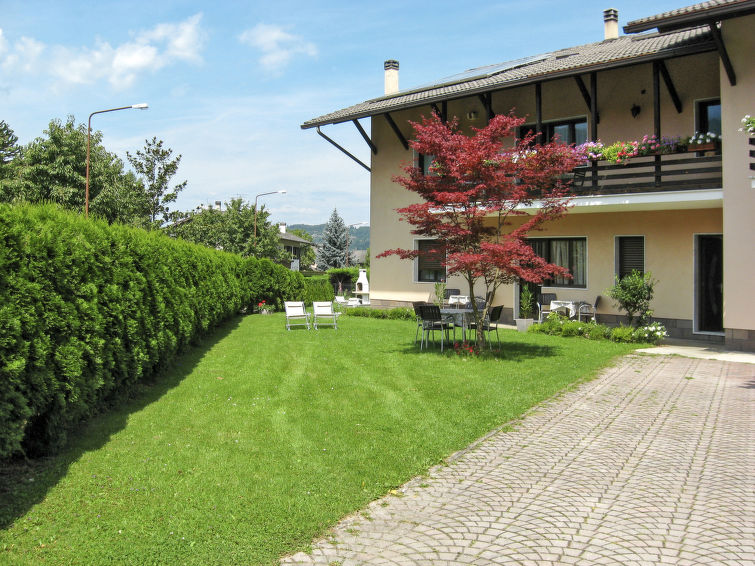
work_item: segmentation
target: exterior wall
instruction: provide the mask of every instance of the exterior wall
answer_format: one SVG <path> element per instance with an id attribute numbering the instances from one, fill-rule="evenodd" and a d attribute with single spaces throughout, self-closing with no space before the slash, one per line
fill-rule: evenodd
<path id="1" fill-rule="evenodd" d="M 694 314 L 694 234 L 732 234 L 722 219 L 721 209 L 642 212 L 571 214 L 540 235 L 584 236 L 588 238 L 588 289 L 543 289 L 558 294 L 559 298 L 592 301 L 612 286 L 614 274 L 614 235 L 645 235 L 646 267 L 659 281 L 654 302 L 655 317 L 666 321 L 678 335 L 691 337 Z M 375 255 L 388 249 L 414 247 L 411 226 L 398 220 L 396 209 L 415 202 L 414 195 L 392 181 L 392 177 L 403 173 L 401 166 L 413 162 L 413 152 L 402 147 L 383 116 L 374 116 L 372 122 L 371 136 L 380 151 L 372 157 L 371 194 L 371 247 Z M 608 143 L 620 139 L 634 139 L 653 132 L 652 64 L 642 65 L 598 73 L 599 138 Z M 727 115 L 725 94 L 719 89 L 718 54 L 707 53 L 669 60 L 666 64 L 683 104 L 682 112 L 678 114 L 661 80 L 661 112 L 662 134 L 685 136 L 695 132 L 695 101 L 721 96 L 724 108 L 724 128 L 753 109 L 737 110 L 735 118 Z M 371 298 L 374 305 L 402 304 L 430 298 L 434 290 L 433 283 L 416 283 L 414 263 L 391 257 L 374 260 L 371 272 Z M 543 82 L 543 121 L 584 116 L 590 119 L 588 109 L 573 78 Z M 493 109 L 499 113 L 514 109 L 516 114 L 534 122 L 535 106 L 535 86 L 526 86 L 493 93 Z M 448 117 L 459 116 L 462 131 L 485 126 L 485 111 L 477 96 L 448 102 Z M 733 237 L 724 237 L 725 253 L 751 257 L 742 248 L 752 248 L 752 222 L 745 223 L 746 217 L 752 218 L 752 201 L 750 197 L 749 207 L 729 219 L 740 232 L 746 227 L 750 236 L 734 247 L 726 247 Z M 429 115 L 431 108 L 427 107 L 391 113 L 407 139 L 411 139 L 412 131 L 406 120 L 419 120 L 422 114 Z M 725 294 L 736 293 L 740 298 L 753 278 L 752 265 L 740 265 L 746 276 L 733 285 L 727 270 Z M 504 320 L 513 316 L 514 286 L 506 286 L 497 291 L 496 304 L 504 303 Z M 753 78 L 740 63 L 744 88 L 734 89 L 740 108 L 747 104 Z M 724 319 L 727 329 L 734 321 L 742 329 L 752 329 L 753 313 L 745 314 L 745 309 Z M 618 321 L 619 314 L 608 299 L 604 299 L 598 311 L 602 321 Z M 726 161 L 731 144 L 725 140 L 724 162 L 742 171 L 744 156 Z M 467 291 L 464 281 L 451 279 L 447 285 Z M 634 119 L 629 112 L 634 103 L 641 107 L 641 113 Z M 479 117 L 472 121 L 466 119 L 471 110 Z M 748 304 L 752 302 L 741 298 L 736 304 Z M 737 27 L 741 42 L 746 34 Z M 589 75 L 583 77 L 589 89 Z M 750 184 L 746 170 L 742 176 Z M 733 260 L 725 260 L 728 270 Z"/>
<path id="2" fill-rule="evenodd" d="M 755 65 L 751 62 L 755 51 L 755 15 L 724 21 L 722 30 L 724 41 L 736 74 L 737 84 L 732 87 L 722 64 L 720 71 L 722 110 L 724 202 L 723 209 L 724 251 L 724 324 L 727 335 L 727 346 L 755 350 L 755 302 L 753 298 L 753 283 L 755 279 L 755 267 L 753 247 L 755 243 L 755 194 L 751 178 L 755 173 L 749 169 L 749 146 L 746 134 L 737 130 L 741 127 L 741 118 L 746 114 L 755 115 Z"/>

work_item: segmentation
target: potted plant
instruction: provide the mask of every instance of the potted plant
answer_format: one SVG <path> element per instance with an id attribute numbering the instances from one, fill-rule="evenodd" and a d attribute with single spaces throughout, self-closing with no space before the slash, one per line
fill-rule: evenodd
<path id="1" fill-rule="evenodd" d="M 515 319 L 518 332 L 526 332 L 529 327 L 534 323 L 534 319 L 532 317 L 534 310 L 534 304 L 535 296 L 530 286 L 525 284 L 520 291 L 520 300 L 519 313 L 520 317 Z"/>
<path id="2" fill-rule="evenodd" d="M 688 152 L 715 151 L 719 149 L 720 145 L 721 136 L 711 132 L 706 133 L 696 132 L 695 134 L 687 139 L 685 144 Z"/>

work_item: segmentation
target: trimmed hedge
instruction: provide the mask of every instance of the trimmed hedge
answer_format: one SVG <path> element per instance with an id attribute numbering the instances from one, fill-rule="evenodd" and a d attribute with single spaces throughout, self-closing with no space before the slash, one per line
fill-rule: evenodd
<path id="1" fill-rule="evenodd" d="M 17 453 L 37 454 L 59 447 L 65 440 L 67 428 L 102 409 L 114 394 L 160 371 L 182 349 L 222 321 L 237 313 L 250 299 L 250 286 L 243 280 L 251 265 L 239 256 L 172 239 L 161 234 L 82 218 L 52 206 L 0 205 L 0 458 Z"/>
<path id="2" fill-rule="evenodd" d="M 315 301 L 333 301 L 335 297 L 335 293 L 327 275 L 319 276 L 305 277 L 305 289 L 304 300 L 306 304 L 310 304 Z"/>
<path id="3" fill-rule="evenodd" d="M 344 313 L 350 316 L 365 317 L 369 318 L 399 320 L 415 320 L 416 316 L 413 309 L 404 307 L 397 307 L 389 309 L 375 309 L 368 307 L 350 307 L 345 309 Z"/>

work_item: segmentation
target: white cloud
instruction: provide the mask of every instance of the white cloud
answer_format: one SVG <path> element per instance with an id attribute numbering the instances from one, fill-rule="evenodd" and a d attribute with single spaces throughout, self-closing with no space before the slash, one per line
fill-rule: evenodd
<path id="1" fill-rule="evenodd" d="M 201 52 L 207 38 L 201 27 L 202 14 L 197 14 L 181 22 L 160 24 L 151 29 L 134 34 L 131 40 L 114 47 L 109 42 L 98 42 L 93 48 L 83 47 L 72 48 L 58 45 L 49 47 L 34 39 L 23 37 L 10 47 L 0 31 L 0 64 L 4 70 L 25 73 L 42 73 L 53 77 L 58 84 L 92 84 L 104 79 L 117 89 L 128 87 L 136 81 L 141 74 L 156 71 L 177 61 L 201 62 Z M 43 60 L 40 56 L 45 49 L 51 54 Z"/>
<path id="2" fill-rule="evenodd" d="M 289 33 L 279 26 L 265 24 L 261 23 L 250 29 L 244 31 L 239 37 L 240 42 L 262 51 L 259 61 L 260 65 L 270 72 L 280 73 L 295 55 L 305 55 L 314 58 L 318 52 L 316 45 L 298 36 Z"/>

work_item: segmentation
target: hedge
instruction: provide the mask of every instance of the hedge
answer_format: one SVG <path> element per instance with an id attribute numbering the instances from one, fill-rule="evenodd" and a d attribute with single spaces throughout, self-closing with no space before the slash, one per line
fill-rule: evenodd
<path id="1" fill-rule="evenodd" d="M 101 410 L 113 395 L 160 371 L 178 352 L 225 319 L 237 313 L 250 298 L 250 288 L 244 277 L 248 263 L 239 256 L 168 238 L 162 234 L 90 220 L 60 210 L 54 206 L 0 205 L 0 458 L 17 453 L 38 454 L 61 446 L 71 425 Z"/>

